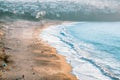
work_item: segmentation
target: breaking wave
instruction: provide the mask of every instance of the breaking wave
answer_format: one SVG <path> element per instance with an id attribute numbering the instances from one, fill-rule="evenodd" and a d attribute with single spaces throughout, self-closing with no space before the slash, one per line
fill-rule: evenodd
<path id="1" fill-rule="evenodd" d="M 57 49 L 58 53 L 65 56 L 69 64 L 73 66 L 72 73 L 74 74 L 81 80 L 120 80 L 120 61 L 119 63 L 120 57 L 120 49 L 119 51 L 120 45 L 120 36 L 119 27 L 120 23 L 101 23 L 95 22 L 97 23 L 84 22 L 78 23 L 66 24 L 50 27 L 44 30 L 43 31 L 41 35 L 40 33 L 40 37 L 41 37 L 51 45 Z M 90 41 L 94 41 L 94 43 L 92 42 Z M 109 28 L 110 26 L 110 30 Z M 54 42 L 53 40 L 54 38 Z M 117 43 L 116 41 L 117 39 Z M 116 48 L 117 47 L 119 48 Z"/>

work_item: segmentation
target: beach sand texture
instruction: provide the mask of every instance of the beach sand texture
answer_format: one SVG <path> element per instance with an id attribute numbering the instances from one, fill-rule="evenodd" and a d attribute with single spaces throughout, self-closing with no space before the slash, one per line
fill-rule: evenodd
<path id="1" fill-rule="evenodd" d="M 58 54 L 57 53 L 56 49 L 52 47 L 45 42 L 40 39 L 39 35 L 41 30 L 45 28 L 46 28 L 51 25 L 58 24 L 58 22 L 45 22 L 44 25 L 27 27 L 19 26 L 15 26 L 13 27 L 9 25 L 7 25 L 11 27 L 6 27 L 5 38 L 5 46 L 6 46 L 11 49 L 5 51 L 10 54 L 12 57 L 13 63 L 11 66 L 9 71 L 4 72 L 4 73 L 3 77 L 7 79 L 5 80 L 77 80 L 75 76 L 70 73 L 71 71 L 71 67 L 70 65 L 66 63 L 65 57 L 62 56 Z"/>

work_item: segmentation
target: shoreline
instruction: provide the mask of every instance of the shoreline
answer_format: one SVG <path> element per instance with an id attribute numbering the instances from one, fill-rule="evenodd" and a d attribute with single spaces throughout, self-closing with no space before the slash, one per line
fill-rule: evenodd
<path id="1" fill-rule="evenodd" d="M 61 55 L 57 53 L 56 49 L 52 47 L 46 42 L 42 40 L 39 36 L 42 30 L 53 25 L 59 25 L 65 22 L 61 21 L 52 21 L 50 20 L 40 21 L 40 23 L 34 23 L 27 21 L 23 21 L 19 20 L 21 21 L 17 21 L 9 23 L 5 25 L 4 24 L 5 32 L 5 36 L 4 40 L 6 48 L 7 47 L 11 49 L 7 49 L 6 52 L 7 53 L 10 55 L 13 62 L 13 63 L 9 65 L 9 71 L 5 71 L 3 74 L 3 78 L 6 80 L 27 80 L 77 80 L 76 76 L 71 73 L 72 69 L 72 67 L 67 62 L 64 56 Z M 22 25 L 17 25 L 20 24 Z"/>
<path id="2" fill-rule="evenodd" d="M 39 30 L 37 27 L 36 31 L 37 29 L 37 32 L 34 32 L 38 34 L 35 34 L 36 38 L 39 38 L 37 39 L 41 42 L 38 42 L 47 48 L 49 47 L 49 48 L 48 52 L 50 50 L 51 51 L 52 49 L 52 53 L 51 54 L 57 55 L 55 56 L 59 58 L 58 62 L 59 61 L 61 65 L 61 67 L 60 73 L 62 73 L 66 75 L 68 78 L 69 76 L 69 80 L 77 80 L 76 76 L 75 75 L 71 73 L 72 69 L 71 65 L 68 63 L 67 64 L 66 57 L 60 54 L 58 54 L 56 48 L 53 47 L 46 42 L 41 38 L 38 36 L 41 34 L 42 30 L 43 30 L 51 26 L 54 26 L 62 24 L 71 23 L 69 22 L 61 22 L 57 21 L 59 22 L 53 21 L 55 22 L 48 22 L 43 24 L 42 27 L 42 29 L 40 26 Z M 33 52 L 39 53 L 39 51 L 35 51 Z M 39 58 L 36 59 L 39 60 Z M 62 80 L 64 80 L 63 78 Z M 43 53 L 44 53 L 44 52 L 43 51 Z M 60 80 L 61 80 L 61 79 L 60 78 Z"/>

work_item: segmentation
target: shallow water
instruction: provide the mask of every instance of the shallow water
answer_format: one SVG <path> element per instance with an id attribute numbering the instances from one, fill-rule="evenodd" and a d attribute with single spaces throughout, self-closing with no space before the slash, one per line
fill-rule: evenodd
<path id="1" fill-rule="evenodd" d="M 66 24 L 51 27 L 44 30 L 40 36 L 46 41 L 50 44 L 57 49 L 58 53 L 62 54 L 62 55 L 66 56 L 68 63 L 72 65 L 73 68 L 72 73 L 76 75 L 79 79 L 84 80 L 120 80 L 120 61 L 119 63 L 120 57 L 120 23 L 118 22 L 77 22 L 76 23 Z"/>
<path id="2" fill-rule="evenodd" d="M 41 35 L 43 39 L 47 41 L 54 47 L 56 47 L 57 51 L 61 54 L 67 57 L 67 62 L 71 64 L 73 68 L 72 73 L 76 75 L 79 78 L 83 80 L 120 80 L 120 61 L 119 63 L 120 57 L 120 21 L 120 10 L 119 5 L 120 7 L 120 1 L 118 0 L 53 0 L 4 0 L 0 0 L 0 21 L 11 21 L 11 18 L 14 23 L 14 24 L 25 27 L 26 26 L 30 27 L 32 25 L 38 26 L 38 24 L 43 24 L 46 19 L 52 20 L 73 21 L 80 21 L 78 22 L 69 24 L 65 24 L 54 27 L 52 27 L 45 29 Z M 24 22 L 14 22 L 19 19 L 28 20 L 28 22 L 22 21 Z M 79 22 L 81 21 L 94 21 L 92 22 Z M 104 21 L 108 21 L 109 22 L 104 22 Z M 117 21 L 119 22 L 114 22 Z"/>

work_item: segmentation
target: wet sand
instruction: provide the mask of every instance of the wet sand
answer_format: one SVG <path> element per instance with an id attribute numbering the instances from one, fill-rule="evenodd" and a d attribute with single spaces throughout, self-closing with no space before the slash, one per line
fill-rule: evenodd
<path id="1" fill-rule="evenodd" d="M 50 25 L 54 25 L 61 24 L 61 22 L 57 22 L 58 21 L 54 22 L 46 22 L 43 24 L 42 24 L 39 26 L 24 27 L 19 25 L 20 26 L 15 26 L 13 27 L 9 25 L 11 27 L 7 27 L 6 30 L 5 41 L 5 45 L 11 50 L 6 50 L 7 53 L 11 55 L 14 63 L 11 66 L 9 71 L 4 72 L 4 76 L 3 77 L 7 79 L 5 80 L 77 80 L 75 76 L 70 73 L 72 68 L 71 67 L 70 65 L 66 63 L 65 57 L 64 57 L 61 55 L 57 54 L 57 53 L 56 49 L 52 47 L 45 42 L 41 39 L 40 39 L 39 35 L 41 31 L 45 28 L 49 27 Z"/>

